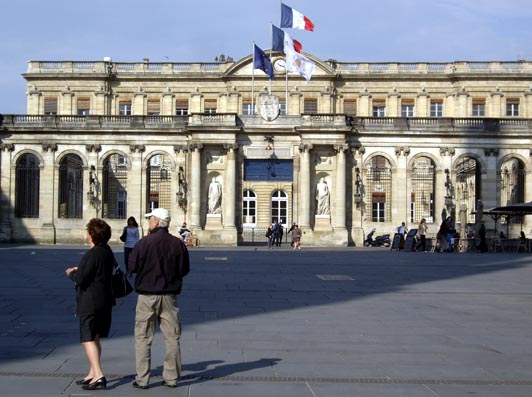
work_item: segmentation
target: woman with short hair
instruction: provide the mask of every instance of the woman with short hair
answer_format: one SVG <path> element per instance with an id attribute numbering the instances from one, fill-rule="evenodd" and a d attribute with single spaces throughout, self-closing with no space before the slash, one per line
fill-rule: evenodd
<path id="1" fill-rule="evenodd" d="M 87 240 L 91 248 L 81 258 L 79 266 L 66 269 L 66 275 L 76 284 L 77 294 L 77 316 L 80 322 L 80 340 L 85 350 L 90 366 L 89 373 L 82 379 L 75 382 L 80 385 L 86 390 L 106 389 L 107 381 L 101 369 L 101 350 L 100 338 L 108 337 L 111 324 L 112 308 L 115 304 L 112 288 L 112 274 L 116 262 L 112 251 L 108 244 L 111 234 L 111 227 L 101 219 L 93 218 L 87 225 Z"/>

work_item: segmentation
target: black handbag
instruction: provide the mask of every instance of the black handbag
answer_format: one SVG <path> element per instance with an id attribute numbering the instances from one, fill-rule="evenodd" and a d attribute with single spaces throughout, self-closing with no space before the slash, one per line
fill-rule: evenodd
<path id="1" fill-rule="evenodd" d="M 127 238 L 127 227 L 124 227 L 123 232 L 120 237 L 120 240 L 123 242 L 125 242 Z"/>
<path id="2" fill-rule="evenodd" d="M 112 287 L 113 293 L 115 298 L 120 298 L 126 296 L 132 292 L 133 288 L 126 276 L 121 270 L 118 264 L 116 264 L 114 273 L 112 277 Z"/>

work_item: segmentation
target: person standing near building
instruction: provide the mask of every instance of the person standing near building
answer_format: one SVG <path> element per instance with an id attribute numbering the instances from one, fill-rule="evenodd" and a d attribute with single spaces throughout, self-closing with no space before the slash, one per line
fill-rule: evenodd
<path id="1" fill-rule="evenodd" d="M 407 229 L 404 221 L 397 229 L 397 233 L 400 234 L 400 238 L 399 247 L 400 250 L 404 249 L 405 241 L 405 237 L 407 233 Z"/>
<path id="2" fill-rule="evenodd" d="M 129 256 L 134 247 L 139 240 L 140 239 L 138 225 L 135 218 L 131 216 L 127 221 L 127 225 L 124 229 L 125 236 L 126 238 L 124 244 L 124 260 L 126 269 L 127 271 Z"/>
<path id="3" fill-rule="evenodd" d="M 420 236 L 420 241 L 418 245 L 416 246 L 416 250 L 419 251 L 421 246 L 421 251 L 426 251 L 426 234 L 428 230 L 428 229 L 425 218 L 422 218 L 418 226 L 418 232 Z"/>
<path id="4" fill-rule="evenodd" d="M 102 350 L 100 339 L 108 337 L 111 325 L 112 315 L 112 308 L 115 304 L 115 299 L 112 290 L 112 274 L 116 262 L 112 251 L 108 244 L 111 234 L 111 228 L 103 219 L 92 218 L 87 225 L 87 238 L 90 248 L 81 258 L 79 266 L 66 269 L 66 276 L 76 283 L 77 297 L 77 309 L 76 314 L 80 322 L 80 339 L 86 353 L 90 366 L 89 371 L 85 377 L 76 381 L 76 385 L 81 385 L 84 390 L 106 389 L 107 382 L 101 367 L 101 356 Z"/>
<path id="5" fill-rule="evenodd" d="M 130 272 L 136 274 L 135 287 L 138 297 L 136 309 L 135 326 L 136 378 L 132 385 L 136 388 L 147 389 L 149 385 L 151 366 L 151 348 L 155 327 L 155 322 L 158 322 L 165 341 L 166 353 L 163 368 L 163 385 L 170 387 L 176 387 L 181 371 L 180 337 L 181 330 L 178 312 L 177 295 L 181 293 L 183 279 L 190 271 L 189 257 L 187 249 L 182 240 L 170 234 L 168 230 L 171 219 L 167 210 L 163 208 L 157 208 L 144 216 L 148 219 L 150 233 L 136 244 L 130 256 L 128 267 Z"/>
<path id="6" fill-rule="evenodd" d="M 291 233 L 292 241 L 292 245 L 294 250 L 301 250 L 300 243 L 302 233 L 297 224 L 294 224 Z"/>

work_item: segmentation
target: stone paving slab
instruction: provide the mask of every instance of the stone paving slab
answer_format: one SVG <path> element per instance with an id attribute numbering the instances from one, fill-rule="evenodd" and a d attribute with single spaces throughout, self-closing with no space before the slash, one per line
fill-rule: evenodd
<path id="1" fill-rule="evenodd" d="M 161 336 L 157 333 L 153 347 L 152 388 L 146 391 L 131 388 L 134 372 L 133 325 L 136 299 L 134 294 L 120 300 L 114 311 L 111 338 L 104 340 L 102 364 L 109 379 L 108 391 L 86 392 L 72 382 L 87 371 L 86 358 L 79 340 L 78 323 L 74 316 L 75 294 L 72 284 L 64 275 L 64 268 L 77 263 L 87 246 L 16 246 L 2 245 L 0 249 L 0 385 L 1 395 L 44 396 L 223 396 L 395 396 L 532 396 L 532 257 L 521 254 L 425 254 L 396 252 L 380 249 L 305 249 L 297 253 L 285 248 L 270 251 L 261 248 L 209 249 L 191 249 L 192 269 L 179 300 L 183 332 L 182 338 L 183 374 L 178 390 L 160 386 L 164 348 Z M 122 247 L 115 249 L 118 262 L 122 263 Z"/>

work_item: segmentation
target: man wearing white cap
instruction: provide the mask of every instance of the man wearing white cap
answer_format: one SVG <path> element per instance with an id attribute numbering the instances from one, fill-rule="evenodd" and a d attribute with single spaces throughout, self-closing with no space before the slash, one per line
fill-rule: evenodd
<path id="1" fill-rule="evenodd" d="M 144 216 L 148 219 L 150 233 L 136 244 L 129 257 L 128 268 L 130 272 L 136 274 L 135 287 L 138 297 L 136 309 L 135 326 L 136 378 L 132 385 L 136 388 L 147 389 L 149 385 L 151 366 L 151 346 L 153 339 L 156 321 L 158 322 L 165 341 L 166 353 L 163 369 L 163 385 L 176 388 L 181 372 L 180 337 L 181 332 L 178 311 L 177 296 L 181 291 L 183 277 L 187 275 L 190 269 L 188 250 L 181 239 L 170 234 L 168 230 L 170 219 L 168 211 L 163 208 L 157 208 Z"/>

